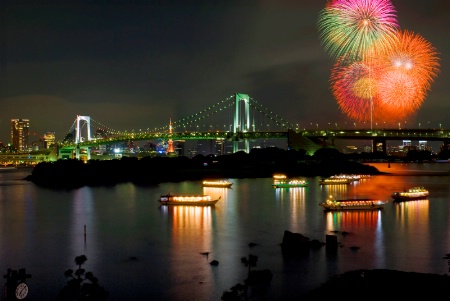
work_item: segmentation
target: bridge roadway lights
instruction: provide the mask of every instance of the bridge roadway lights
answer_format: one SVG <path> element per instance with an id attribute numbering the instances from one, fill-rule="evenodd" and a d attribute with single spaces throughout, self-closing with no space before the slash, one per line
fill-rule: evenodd
<path id="1" fill-rule="evenodd" d="M 299 140 L 293 136 L 307 138 L 312 142 L 317 139 L 325 140 L 330 139 L 335 142 L 337 139 L 344 140 L 368 140 L 372 141 L 373 150 L 376 151 L 376 143 L 382 143 L 383 151 L 386 154 L 386 142 L 389 140 L 401 140 L 405 139 L 414 140 L 442 141 L 446 150 L 450 142 L 450 132 L 447 130 L 425 129 L 386 129 L 373 131 L 365 129 L 346 130 L 342 129 L 338 131 L 336 130 L 304 131 L 295 131 L 290 129 L 286 131 L 268 132 L 269 131 L 258 132 L 237 132 L 235 133 L 227 131 L 219 132 L 194 132 L 172 133 L 170 138 L 168 134 L 160 133 L 148 133 L 139 137 L 133 136 L 129 136 L 111 137 L 106 140 L 86 141 L 79 143 L 78 147 L 91 147 L 106 144 L 112 144 L 132 140 L 174 139 L 190 140 L 223 139 L 235 143 L 261 138 L 270 139 L 290 139 Z M 65 144 L 60 146 L 58 157 L 65 157 L 69 149 L 73 150 L 77 145 L 73 144 Z"/>

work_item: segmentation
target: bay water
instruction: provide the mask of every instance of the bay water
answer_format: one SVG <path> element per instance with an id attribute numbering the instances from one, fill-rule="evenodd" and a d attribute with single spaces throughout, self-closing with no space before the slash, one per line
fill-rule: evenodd
<path id="1" fill-rule="evenodd" d="M 319 186 L 320 177 L 305 178 L 309 183 L 308 187 L 286 188 L 272 188 L 272 178 L 240 179 L 225 179 L 234 183 L 232 188 L 203 188 L 198 180 L 144 187 L 126 183 L 108 187 L 87 187 L 71 190 L 54 190 L 39 187 L 24 179 L 32 169 L 22 169 L 0 173 L 0 271 L 4 276 L 9 268 L 16 270 L 24 267 L 31 276 L 27 281 L 29 291 L 26 301 L 54 300 L 67 281 L 63 273 L 68 269 L 76 269 L 75 256 L 84 255 L 88 258 L 83 268 L 94 273 L 108 293 L 111 301 L 169 300 L 173 301 L 196 300 L 201 301 L 220 300 L 223 293 L 238 283 L 244 283 L 249 270 L 240 259 L 255 254 L 259 260 L 253 270 L 270 270 L 273 275 L 271 283 L 258 297 L 254 296 L 251 300 L 299 300 L 303 294 L 342 272 L 359 269 L 391 269 L 426 273 L 449 274 L 449 266 L 444 257 L 450 250 L 450 163 L 372 163 L 375 167 L 390 174 L 373 176 L 348 185 Z M 285 230 L 325 242 L 326 235 L 337 235 L 338 250 L 331 254 L 323 247 L 298 256 L 284 257 L 280 246 Z M 326 212 L 318 205 L 330 195 L 339 198 L 374 198 L 390 201 L 383 210 L 362 212 Z M 222 199 L 213 207 L 178 206 L 160 206 L 157 200 L 161 194 L 208 194 Z M 423 186 L 430 191 L 429 199 L 399 203 L 392 202 L 391 193 L 415 186 Z M 217 260 L 219 265 L 210 265 L 212 260 Z"/>

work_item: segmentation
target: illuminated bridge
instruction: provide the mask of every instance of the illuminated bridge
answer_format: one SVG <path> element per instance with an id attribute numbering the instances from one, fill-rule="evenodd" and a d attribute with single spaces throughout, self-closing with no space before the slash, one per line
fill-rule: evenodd
<path id="1" fill-rule="evenodd" d="M 246 94 L 237 93 L 224 100 L 200 112 L 179 120 L 171 121 L 162 127 L 149 131 L 130 132 L 113 130 L 94 120 L 89 116 L 77 116 L 72 127 L 71 135 L 67 135 L 65 140 L 58 143 L 59 153 L 73 152 L 78 159 L 80 150 L 85 150 L 102 145 L 141 140 L 166 140 L 169 144 L 178 140 L 221 140 L 233 143 L 233 153 L 243 149 L 248 153 L 250 149 L 250 142 L 260 139 L 287 139 L 288 149 L 305 149 L 310 156 L 318 149 L 325 146 L 333 146 L 336 139 L 357 140 L 371 140 L 373 145 L 372 150 L 377 151 L 377 145 L 381 144 L 384 153 L 386 153 L 386 141 L 393 140 L 441 141 L 447 147 L 450 140 L 450 134 L 448 130 L 440 129 L 356 129 L 302 130 L 292 123 L 287 121 L 250 97 Z M 207 119 L 214 115 L 214 124 L 205 125 Z M 94 136 L 92 127 L 96 129 Z"/>

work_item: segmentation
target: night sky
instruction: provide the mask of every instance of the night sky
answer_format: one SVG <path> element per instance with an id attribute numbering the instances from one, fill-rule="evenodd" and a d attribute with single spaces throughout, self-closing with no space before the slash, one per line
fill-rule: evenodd
<path id="1" fill-rule="evenodd" d="M 57 140 L 61 140 L 71 128 L 77 115 L 89 116 L 94 120 L 116 130 L 128 131 L 166 126 L 170 117 L 177 120 L 196 113 L 227 98 L 237 92 L 246 94 L 292 123 L 297 124 L 302 128 L 338 126 L 355 122 L 341 112 L 331 92 L 329 78 L 334 61 L 323 49 L 317 29 L 318 14 L 325 6 L 326 0 L 280 0 L 240 1 L 226 0 L 192 1 L 183 0 L 175 1 L 80 1 L 76 0 L 40 1 L 0 0 L 0 142 L 10 143 L 10 118 L 30 118 L 31 143 L 46 131 L 55 131 Z M 450 0 L 392 0 L 400 27 L 421 35 L 436 48 L 440 59 L 440 71 L 416 116 L 404 127 L 444 127 L 450 129 Z"/>

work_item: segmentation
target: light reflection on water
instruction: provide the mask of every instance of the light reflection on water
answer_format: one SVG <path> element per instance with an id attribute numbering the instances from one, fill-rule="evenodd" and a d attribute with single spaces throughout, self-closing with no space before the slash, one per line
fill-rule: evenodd
<path id="1" fill-rule="evenodd" d="M 269 269 L 275 275 L 267 292 L 267 300 L 287 300 L 321 284 L 334 275 L 348 270 L 364 268 L 385 268 L 442 274 L 447 272 L 448 266 L 442 256 L 450 251 L 449 210 L 449 176 L 408 175 L 397 176 L 389 175 L 376 176 L 346 185 L 318 185 L 319 177 L 307 178 L 309 187 L 272 188 L 272 179 L 226 179 L 234 183 L 231 189 L 202 187 L 200 182 L 163 183 L 155 187 L 137 187 L 129 183 L 108 187 L 86 187 L 71 191 L 56 191 L 39 188 L 30 183 L 2 176 L 0 186 L 0 270 L 24 268 L 33 275 L 30 281 L 30 301 L 50 300 L 65 283 L 63 274 L 66 269 L 73 268 L 74 257 L 83 254 L 89 257 L 85 269 L 94 273 L 111 294 L 110 300 L 187 300 L 219 300 L 222 293 L 246 278 L 247 269 L 239 259 L 252 253 L 258 256 L 257 269 Z M 390 201 L 392 192 L 414 186 L 424 186 L 430 190 L 429 200 L 388 203 L 383 210 L 366 212 L 326 212 L 318 205 L 331 194 L 337 198 L 377 198 Z M 322 248 L 294 258 L 283 256 L 280 246 L 285 229 L 324 242 L 326 235 L 336 235 L 340 246 L 334 254 Z M 177 194 L 208 194 L 222 199 L 213 207 L 161 206 L 157 201 L 160 195 L 170 193 Z M 433 166 L 409 165 L 396 167 L 393 163 L 390 170 L 425 170 L 429 173 Z M 218 260 L 219 266 L 210 266 L 212 260 Z M 436 171 L 445 172 L 440 165 Z"/>

